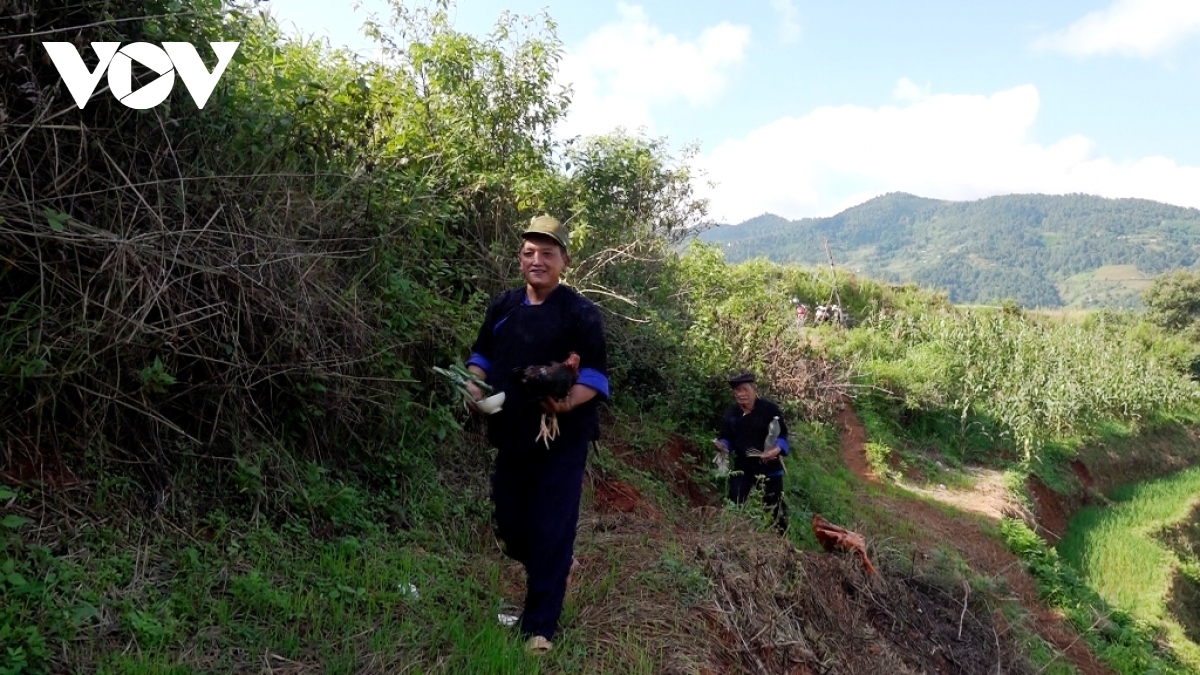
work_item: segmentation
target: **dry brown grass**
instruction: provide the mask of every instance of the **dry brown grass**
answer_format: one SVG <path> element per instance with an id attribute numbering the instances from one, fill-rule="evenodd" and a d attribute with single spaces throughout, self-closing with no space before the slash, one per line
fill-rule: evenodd
<path id="1" fill-rule="evenodd" d="M 998 601 L 945 570 L 917 571 L 898 552 L 874 550 L 881 574 L 870 578 L 854 556 L 801 551 L 776 534 L 757 531 L 747 517 L 711 506 L 695 507 L 680 515 L 614 478 L 597 473 L 591 477 L 577 547 L 583 567 L 569 601 L 579 607 L 579 615 L 563 630 L 586 646 L 589 654 L 604 655 L 589 672 L 615 672 L 612 668 L 652 659 L 656 672 L 681 674 L 768 673 L 1021 673 L 1032 673 L 1009 629 L 996 622 Z M 512 578 L 515 593 L 520 578 Z"/>

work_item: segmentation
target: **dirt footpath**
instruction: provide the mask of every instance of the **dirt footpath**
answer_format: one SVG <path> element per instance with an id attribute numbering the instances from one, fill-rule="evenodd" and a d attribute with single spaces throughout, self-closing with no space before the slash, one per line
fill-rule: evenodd
<path id="1" fill-rule="evenodd" d="M 914 524 L 918 544 L 932 548 L 941 545 L 948 545 L 957 550 L 977 573 L 1004 580 L 1017 598 L 1033 615 L 1037 632 L 1048 642 L 1057 647 L 1076 668 L 1085 675 L 1112 673 L 1091 651 L 1085 642 L 1061 614 L 1039 602 L 1036 584 L 1017 557 L 995 538 L 983 532 L 977 519 L 969 515 L 949 516 L 937 507 L 919 500 L 902 498 L 895 489 L 870 497 L 891 512 L 902 514 Z M 838 415 L 842 454 L 846 464 L 856 476 L 868 483 L 881 484 L 868 465 L 865 449 L 866 431 L 853 409 L 847 404 Z M 923 492 L 936 499 L 937 495 Z"/>

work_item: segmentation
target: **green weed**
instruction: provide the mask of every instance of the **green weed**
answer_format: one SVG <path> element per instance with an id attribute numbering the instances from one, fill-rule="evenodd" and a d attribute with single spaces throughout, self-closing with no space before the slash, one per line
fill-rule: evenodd
<path id="1" fill-rule="evenodd" d="M 1177 554 L 1155 538 L 1156 533 L 1186 520 L 1200 498 L 1200 469 L 1190 469 L 1166 478 L 1137 484 L 1113 492 L 1111 507 L 1085 507 L 1073 518 L 1067 534 L 1057 547 L 1063 559 L 1079 572 L 1083 580 L 1110 604 L 1123 610 L 1140 620 L 1164 630 L 1172 646 L 1186 663 L 1200 670 L 1200 647 L 1186 637 L 1181 626 L 1167 611 L 1167 600 L 1173 579 L 1182 562 Z"/>
<path id="2" fill-rule="evenodd" d="M 1098 656 L 1120 673 L 1165 673 L 1183 675 L 1193 670 L 1178 660 L 1177 655 L 1159 648 L 1157 632 L 1154 627 L 1126 612 L 1112 607 L 1083 581 L 1070 565 L 1066 564 L 1055 549 L 1049 547 L 1021 520 L 1008 519 L 1001 522 L 1001 533 L 1009 547 L 1023 560 L 1038 583 L 1043 600 L 1064 613 Z"/>

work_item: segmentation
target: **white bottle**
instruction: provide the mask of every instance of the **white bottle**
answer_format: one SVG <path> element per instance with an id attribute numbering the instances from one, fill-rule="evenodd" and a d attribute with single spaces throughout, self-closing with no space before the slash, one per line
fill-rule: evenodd
<path id="1" fill-rule="evenodd" d="M 775 416 L 770 423 L 768 428 L 768 432 L 764 446 L 762 451 L 767 452 L 777 444 L 781 429 L 779 417 Z"/>

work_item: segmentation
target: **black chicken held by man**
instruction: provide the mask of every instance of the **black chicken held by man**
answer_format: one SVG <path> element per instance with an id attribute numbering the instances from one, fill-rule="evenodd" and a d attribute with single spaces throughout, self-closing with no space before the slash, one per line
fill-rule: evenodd
<path id="1" fill-rule="evenodd" d="M 580 356 L 572 351 L 564 362 L 530 366 L 513 371 L 523 390 L 531 399 L 539 400 L 549 398 L 560 401 L 566 399 L 572 387 L 578 381 Z M 551 412 L 542 414 L 539 431 L 535 441 L 543 441 L 548 449 L 550 442 L 554 440 L 560 432 L 556 414 Z"/>

